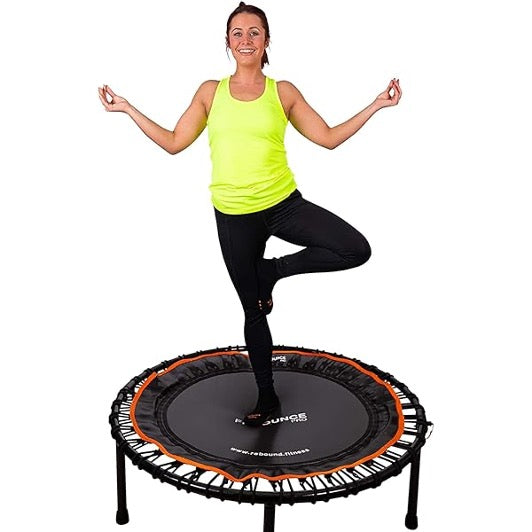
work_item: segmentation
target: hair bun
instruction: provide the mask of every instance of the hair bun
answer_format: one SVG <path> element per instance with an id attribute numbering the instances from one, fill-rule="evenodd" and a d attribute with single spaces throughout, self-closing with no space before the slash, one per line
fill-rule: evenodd
<path id="1" fill-rule="evenodd" d="M 241 1 L 242 2 L 240 2 L 238 7 L 241 7 L 247 5 L 245 3 Z"/>

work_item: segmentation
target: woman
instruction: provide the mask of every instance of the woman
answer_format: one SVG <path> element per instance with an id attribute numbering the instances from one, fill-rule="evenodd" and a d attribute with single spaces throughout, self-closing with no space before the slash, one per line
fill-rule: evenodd
<path id="1" fill-rule="evenodd" d="M 267 51 L 270 35 L 267 17 L 261 9 L 241 2 L 227 20 L 226 45 L 236 61 L 236 72 L 220 81 L 210 80 L 202 83 L 173 131 L 164 129 L 142 114 L 125 99 L 117 95 L 106 85 L 99 89 L 99 95 L 105 110 L 126 112 L 147 136 L 171 154 L 177 154 L 192 144 L 207 125 L 213 170 L 210 190 L 223 258 L 244 310 L 245 317 L 244 334 L 258 389 L 258 399 L 255 407 L 243 420 L 247 426 L 260 426 L 278 410 L 280 402 L 275 391 L 272 370 L 272 340 L 266 316 L 273 308 L 272 291 L 277 281 L 290 276 L 305 273 L 342 270 L 359 266 L 369 259 L 372 250 L 364 236 L 336 215 L 304 199 L 299 191 L 287 162 L 283 135 L 288 121 L 304 136 L 316 144 L 333 149 L 355 134 L 375 112 L 384 107 L 396 105 L 401 97 L 400 81 L 393 79 L 385 90 L 367 107 L 344 123 L 331 128 L 309 105 L 295 86 L 287 81 L 276 82 L 263 74 L 262 69 L 268 62 Z M 272 235 L 306 248 L 296 253 L 268 260 L 263 257 L 266 241 Z"/>

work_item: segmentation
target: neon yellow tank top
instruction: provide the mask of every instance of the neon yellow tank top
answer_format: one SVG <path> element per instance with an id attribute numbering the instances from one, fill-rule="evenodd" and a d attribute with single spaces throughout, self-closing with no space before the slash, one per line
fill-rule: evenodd
<path id="1" fill-rule="evenodd" d="M 220 81 L 217 87 L 207 122 L 212 165 L 211 200 L 216 209 L 227 214 L 242 214 L 260 211 L 278 203 L 290 195 L 297 187 L 293 174 L 288 166 L 284 141 L 286 127 L 288 122 L 279 98 L 276 81 L 266 76 L 265 89 L 262 95 L 253 101 L 240 101 L 230 94 L 229 76 Z"/>

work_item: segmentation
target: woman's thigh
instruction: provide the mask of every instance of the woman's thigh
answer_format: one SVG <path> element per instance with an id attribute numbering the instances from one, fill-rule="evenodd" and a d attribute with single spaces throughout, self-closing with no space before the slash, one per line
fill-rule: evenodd
<path id="1" fill-rule="evenodd" d="M 281 208 L 277 212 L 271 211 L 267 221 L 271 233 L 277 237 L 294 244 L 307 247 L 319 247 L 331 250 L 343 255 L 348 255 L 352 253 L 359 253 L 370 254 L 369 244 L 364 236 L 356 229 L 340 217 L 324 208 L 305 199 L 300 195 L 284 205 L 278 204 Z"/>
<path id="2" fill-rule="evenodd" d="M 231 279 L 244 308 L 252 306 L 256 306 L 259 294 L 256 266 L 257 262 L 264 254 L 266 244 L 269 234 L 260 213 L 256 213 L 237 215 L 227 215 L 215 209 L 215 213 L 219 240 L 223 257 Z"/>

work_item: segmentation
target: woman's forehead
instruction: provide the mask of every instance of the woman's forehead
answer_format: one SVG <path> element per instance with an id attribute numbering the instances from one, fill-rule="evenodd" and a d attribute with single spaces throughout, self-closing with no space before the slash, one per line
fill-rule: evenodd
<path id="1" fill-rule="evenodd" d="M 231 19 L 230 29 L 240 28 L 241 29 L 248 29 L 252 27 L 262 28 L 262 23 L 260 17 L 254 14 L 248 13 L 240 13 Z"/>

